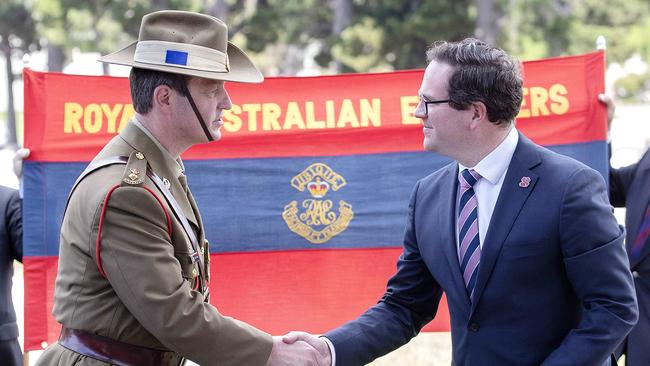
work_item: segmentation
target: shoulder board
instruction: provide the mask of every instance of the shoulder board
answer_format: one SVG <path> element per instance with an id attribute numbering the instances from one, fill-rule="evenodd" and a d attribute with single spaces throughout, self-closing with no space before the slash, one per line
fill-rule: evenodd
<path id="1" fill-rule="evenodd" d="M 142 186 L 146 180 L 147 168 L 147 161 L 143 153 L 137 151 L 133 151 L 130 155 L 128 159 L 124 173 L 121 182 L 121 186 Z"/>

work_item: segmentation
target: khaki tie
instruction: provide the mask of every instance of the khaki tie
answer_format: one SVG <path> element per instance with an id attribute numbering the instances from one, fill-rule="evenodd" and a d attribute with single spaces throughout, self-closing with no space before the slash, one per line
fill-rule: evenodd
<path id="1" fill-rule="evenodd" d="M 181 174 L 178 178 L 179 182 L 184 190 L 187 195 L 189 192 L 188 186 L 187 183 L 187 179 L 185 174 Z"/>
<path id="2" fill-rule="evenodd" d="M 199 212 L 198 207 L 190 190 L 187 183 L 187 178 L 185 174 L 181 174 L 178 178 L 179 182 L 186 194 L 189 202 L 199 226 L 198 228 L 195 228 L 194 225 L 190 225 L 195 232 L 202 255 L 204 254 L 203 248 L 204 242 L 204 236 L 202 225 L 202 221 Z M 209 279 L 208 266 L 209 261 L 205 257 L 203 258 L 204 266 L 203 265 L 205 279 L 208 280 Z"/>
<path id="3" fill-rule="evenodd" d="M 202 224 L 199 212 L 198 207 L 191 192 L 188 187 L 186 174 L 181 174 L 178 178 L 179 182 L 186 194 L 191 207 L 195 217 L 199 226 L 195 232 L 196 236 L 199 241 L 199 245 L 202 246 L 203 245 L 202 240 L 203 239 L 202 234 L 203 234 L 202 229 Z"/>

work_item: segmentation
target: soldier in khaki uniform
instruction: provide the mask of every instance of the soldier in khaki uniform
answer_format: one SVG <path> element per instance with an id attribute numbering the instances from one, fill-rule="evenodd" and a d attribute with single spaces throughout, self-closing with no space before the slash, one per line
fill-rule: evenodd
<path id="1" fill-rule="evenodd" d="M 59 263 L 53 314 L 63 326 L 59 342 L 50 346 L 39 359 L 37 365 L 181 365 L 185 357 L 202 365 L 229 365 L 314 364 L 315 350 L 305 343 L 296 348 L 249 325 L 221 314 L 207 302 L 208 294 L 209 253 L 200 214 L 188 187 L 180 154 L 192 145 L 220 139 L 221 113 L 232 106 L 223 82 L 261 82 L 264 78 L 244 53 L 228 42 L 226 25 L 215 17 L 180 11 L 161 11 L 144 16 L 138 42 L 103 58 L 99 61 L 132 66 L 130 81 L 136 115 L 120 134 L 109 142 L 78 179 L 71 193 L 61 229 Z"/>

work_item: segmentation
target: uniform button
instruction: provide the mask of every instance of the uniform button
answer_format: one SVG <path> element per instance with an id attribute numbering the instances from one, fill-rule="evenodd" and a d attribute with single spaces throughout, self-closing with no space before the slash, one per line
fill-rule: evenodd
<path id="1" fill-rule="evenodd" d="M 634 278 L 640 278 L 640 275 L 638 271 L 633 271 L 632 273 Z"/>
<path id="2" fill-rule="evenodd" d="M 480 328 L 478 323 L 471 323 L 469 327 L 470 331 L 475 332 L 477 332 L 479 329 Z"/>

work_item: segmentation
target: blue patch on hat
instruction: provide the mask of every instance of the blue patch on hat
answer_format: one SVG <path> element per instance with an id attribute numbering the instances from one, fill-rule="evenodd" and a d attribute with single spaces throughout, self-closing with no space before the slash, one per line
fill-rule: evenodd
<path id="1" fill-rule="evenodd" d="M 171 64 L 182 65 L 187 66 L 187 62 L 188 54 L 187 52 L 168 50 L 166 52 L 165 63 Z"/>

